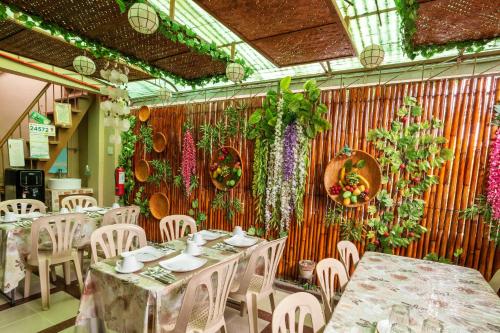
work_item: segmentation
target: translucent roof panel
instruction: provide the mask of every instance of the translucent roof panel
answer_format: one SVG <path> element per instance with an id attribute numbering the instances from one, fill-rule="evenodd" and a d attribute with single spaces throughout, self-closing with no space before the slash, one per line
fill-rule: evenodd
<path id="1" fill-rule="evenodd" d="M 277 79 L 286 76 L 312 75 L 325 73 L 327 67 L 326 62 L 280 68 L 274 65 L 255 49 L 240 38 L 191 0 L 176 0 L 175 20 L 187 26 L 208 42 L 214 42 L 228 53 L 233 42 L 236 46 L 236 56 L 245 60 L 247 64 L 254 69 L 254 74 L 244 82 L 253 82 Z M 403 63 L 412 61 L 403 53 L 400 29 L 400 20 L 394 0 L 359 0 L 353 1 L 335 0 L 349 28 L 355 48 L 359 54 L 367 45 L 378 44 L 383 46 L 385 53 L 384 64 L 390 64 Z M 130 97 L 135 98 L 147 97 L 156 95 L 159 87 L 165 85 L 152 80 L 129 83 Z M 328 62 L 332 71 L 358 69 L 362 67 L 357 57 L 332 60 Z M 169 1 L 155 0 L 148 0 L 151 4 L 165 13 L 169 13 Z M 499 43 L 492 42 L 487 46 L 486 50 L 500 49 Z M 434 57 L 440 57 L 457 54 L 457 50 L 451 50 Z M 232 85 L 232 83 L 208 84 L 206 87 L 221 87 Z M 188 86 L 176 86 L 177 91 L 189 91 L 193 89 Z M 423 59 L 417 56 L 417 60 Z M 171 89 L 167 84 L 166 88 Z"/>

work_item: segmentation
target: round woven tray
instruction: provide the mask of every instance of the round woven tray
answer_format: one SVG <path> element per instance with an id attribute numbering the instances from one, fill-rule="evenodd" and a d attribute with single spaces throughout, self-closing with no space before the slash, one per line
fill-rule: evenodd
<path id="1" fill-rule="evenodd" d="M 138 117 L 141 122 L 145 122 L 149 119 L 151 112 L 151 111 L 150 107 L 145 105 L 146 106 L 142 106 L 139 110 Z"/>
<path id="2" fill-rule="evenodd" d="M 169 202 L 168 198 L 164 193 L 156 192 L 150 197 L 149 202 L 149 208 L 151 213 L 156 219 L 160 219 L 168 215 L 169 209 Z"/>
<path id="3" fill-rule="evenodd" d="M 148 178 L 150 174 L 150 167 L 149 163 L 145 159 L 141 159 L 135 166 L 135 176 L 139 182 L 145 182 Z"/>
<path id="4" fill-rule="evenodd" d="M 154 151 L 159 153 L 164 151 L 166 147 L 167 142 L 166 138 L 164 134 L 160 132 L 156 132 L 153 137 L 153 147 Z"/>
<path id="5" fill-rule="evenodd" d="M 338 203 L 343 205 L 343 201 L 341 195 L 331 195 L 329 192 L 330 187 L 339 183 L 340 171 L 348 159 L 352 160 L 354 164 L 362 159 L 366 162 L 365 166 L 359 170 L 359 174 L 366 178 L 370 185 L 368 196 L 368 200 L 344 206 L 352 208 L 361 206 L 366 204 L 380 191 L 382 174 L 380 166 L 374 157 L 363 151 L 353 149 L 351 157 L 339 156 L 331 160 L 327 166 L 324 175 L 324 185 L 328 195 L 330 198 Z"/>
<path id="6" fill-rule="evenodd" d="M 236 162 L 240 162 L 240 167 L 242 171 L 243 169 L 243 163 L 241 157 L 241 156 L 237 150 L 232 147 L 228 146 L 224 146 L 215 151 L 213 155 L 212 154 L 212 159 L 210 165 L 218 161 L 217 159 L 220 151 L 224 148 L 228 149 L 229 150 L 229 154 L 232 155 L 234 161 Z M 239 183 L 244 175 L 242 175 L 236 182 L 234 186 L 230 187 L 228 187 L 223 183 L 213 178 L 209 168 L 210 178 L 215 187 L 220 190 L 225 191 L 235 188 Z"/>

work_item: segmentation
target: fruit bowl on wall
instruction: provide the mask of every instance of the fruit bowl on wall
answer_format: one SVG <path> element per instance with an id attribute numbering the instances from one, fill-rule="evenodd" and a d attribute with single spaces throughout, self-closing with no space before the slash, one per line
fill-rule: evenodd
<path id="1" fill-rule="evenodd" d="M 374 157 L 363 151 L 357 150 L 353 150 L 351 156 L 341 155 L 336 157 L 329 162 L 326 168 L 324 176 L 324 184 L 329 197 L 338 203 L 350 208 L 362 206 L 374 198 L 380 189 L 382 175 L 380 166 Z"/>
<path id="2" fill-rule="evenodd" d="M 237 186 L 241 179 L 242 175 L 243 165 L 241 157 L 237 150 L 228 146 L 224 146 L 215 151 L 212 157 L 209 169 L 211 179 L 215 187 L 220 190 L 225 191 L 229 190 Z"/>

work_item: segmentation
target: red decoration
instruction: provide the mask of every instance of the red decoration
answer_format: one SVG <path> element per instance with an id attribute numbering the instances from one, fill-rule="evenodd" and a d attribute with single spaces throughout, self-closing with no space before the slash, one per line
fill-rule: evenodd
<path id="1" fill-rule="evenodd" d="M 196 157 L 195 155 L 196 151 L 193 137 L 190 129 L 186 129 L 183 140 L 183 145 L 181 167 L 182 176 L 186 195 L 189 197 L 191 193 L 191 176 L 195 174 L 196 170 Z"/>

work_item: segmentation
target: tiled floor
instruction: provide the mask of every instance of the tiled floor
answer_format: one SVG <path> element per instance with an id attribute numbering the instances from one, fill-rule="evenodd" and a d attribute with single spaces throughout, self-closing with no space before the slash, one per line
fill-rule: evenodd
<path id="1" fill-rule="evenodd" d="M 18 294 L 18 301 L 15 307 L 10 307 L 7 301 L 0 295 L 0 333 L 23 333 L 40 332 L 44 333 L 63 332 L 74 332 L 74 320 L 77 313 L 79 304 L 77 283 L 75 281 L 70 287 L 65 287 L 63 281 L 61 272 L 58 272 L 59 277 L 57 282 L 52 287 L 50 303 L 50 309 L 46 311 L 41 311 L 41 302 L 39 292 L 39 281 L 37 276 L 33 275 L 32 280 L 31 295 L 30 299 L 22 299 L 22 295 Z M 248 316 L 241 317 L 235 305 L 229 305 L 225 314 L 228 332 L 244 333 L 248 332 Z M 259 322 L 258 320 L 259 331 L 263 333 L 271 333 L 271 328 L 270 323 L 271 317 L 270 302 L 266 299 L 259 303 Z M 288 293 L 283 291 L 277 291 L 276 298 L 278 304 Z M 17 289 L 22 291 L 22 285 Z"/>

